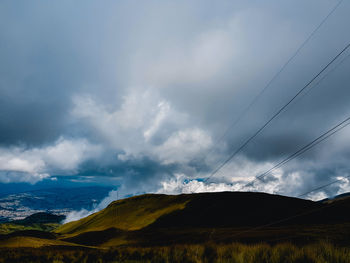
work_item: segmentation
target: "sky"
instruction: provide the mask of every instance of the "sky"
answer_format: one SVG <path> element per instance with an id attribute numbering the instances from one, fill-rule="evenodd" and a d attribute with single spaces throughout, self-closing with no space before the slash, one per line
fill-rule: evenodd
<path id="1" fill-rule="evenodd" d="M 119 189 L 119 197 L 151 192 L 172 194 L 196 192 L 248 190 L 295 196 L 335 180 L 341 181 L 305 197 L 315 200 L 350 191 L 350 181 L 345 177 L 350 175 L 350 127 L 344 129 L 299 157 L 274 171 L 249 189 L 244 185 L 350 115 L 350 58 L 350 51 L 346 50 L 316 81 L 217 173 L 208 180 L 205 179 L 286 103 L 350 42 L 350 2 L 344 0 L 274 80 L 249 110 L 244 111 L 249 105 L 337 4 L 337 0 L 237 1 L 184 1 L 22 1 L 2 0 L 0 7 L 0 189 L 61 186 L 108 185 Z"/>

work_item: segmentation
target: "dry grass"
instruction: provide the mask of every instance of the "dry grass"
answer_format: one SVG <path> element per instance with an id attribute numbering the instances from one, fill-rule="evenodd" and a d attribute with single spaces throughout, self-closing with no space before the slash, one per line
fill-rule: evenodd
<path id="1" fill-rule="evenodd" d="M 50 239 L 45 239 L 34 237 L 12 237 L 5 240 L 1 241 L 0 242 L 0 247 L 5 248 L 5 247 L 10 248 L 26 247 L 35 248 L 50 246 L 61 246 L 65 245 L 74 246 L 78 246 L 78 245 L 58 240 Z"/>
<path id="2" fill-rule="evenodd" d="M 183 209 L 188 201 L 182 196 L 169 196 L 165 195 L 161 196 L 157 195 L 143 195 L 141 196 L 133 197 L 126 199 L 113 202 L 105 209 L 80 220 L 68 223 L 58 228 L 55 232 L 69 236 L 71 234 L 77 235 L 78 234 L 89 231 L 100 231 L 112 227 L 123 230 L 136 230 L 141 229 L 156 221 L 161 216 L 176 210 Z"/>
<path id="3" fill-rule="evenodd" d="M 239 263 L 258 263 L 262 262 L 271 263 L 330 263 L 334 262 L 341 263 L 348 263 L 350 258 L 350 248 L 344 247 L 336 247 L 329 243 L 322 242 L 301 247 L 286 243 L 272 246 L 266 244 L 246 245 L 237 243 L 222 245 L 207 244 L 203 245 L 180 245 L 164 247 L 127 247 L 115 248 L 107 250 L 87 249 L 75 249 L 71 247 L 60 247 L 40 249 L 0 249 L 0 263 L 7 262 L 53 262 L 58 263 L 73 262 L 97 262 L 101 263 L 106 262 L 150 262 L 159 263 L 182 262 L 188 262 L 222 263 L 226 262 Z"/>

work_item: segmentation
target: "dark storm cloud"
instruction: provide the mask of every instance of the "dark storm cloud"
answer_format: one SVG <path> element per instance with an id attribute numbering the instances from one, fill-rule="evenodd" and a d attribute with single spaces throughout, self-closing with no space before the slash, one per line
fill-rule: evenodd
<path id="1" fill-rule="evenodd" d="M 1 44 L 0 54 L 1 58 L 0 69 L 0 103 L 1 107 L 0 130 L 0 144 L 5 145 L 20 143 L 34 145 L 51 142 L 71 129 L 69 115 L 72 94 L 84 90 L 88 92 L 92 89 L 98 89 L 106 91 L 115 86 L 115 80 L 109 76 L 106 83 L 103 79 L 106 72 L 110 73 L 106 68 L 111 61 L 104 62 L 105 48 L 110 44 L 118 44 L 109 42 L 104 43 L 108 37 L 104 29 L 106 21 L 93 6 L 82 6 L 80 10 L 78 5 L 63 1 L 59 3 L 47 3 L 43 1 L 37 1 L 33 3 L 23 3 L 15 5 L 9 1 L 2 1 L 1 6 L 1 21 L 0 26 L 1 34 L 0 38 Z M 91 20 L 92 14 L 96 15 L 96 21 Z M 100 96 L 108 99 L 108 94 Z"/>
<path id="2" fill-rule="evenodd" d="M 132 192 L 157 191 L 164 182 L 177 178 L 204 178 L 258 129 L 335 56 L 350 40 L 348 11 L 350 6 L 345 0 L 240 121 L 218 144 L 217 140 L 288 59 L 335 5 L 338 1 L 222 1 L 214 4 L 210 1 L 145 2 L 109 1 L 103 3 L 61 1 L 54 3 L 40 1 L 17 4 L 4 0 L 0 5 L 0 181 L 7 181 L 1 171 L 15 171 L 28 173 L 40 178 L 59 173 L 89 177 L 94 176 L 120 178 L 119 183 Z M 350 114 L 349 102 L 350 96 L 350 58 L 334 69 L 336 65 L 350 53 L 347 52 L 326 71 L 327 77 L 291 105 L 248 145 L 212 182 L 233 184 L 232 174 L 239 180 L 253 176 L 294 152 Z M 279 176 L 267 177 L 266 181 L 279 182 L 279 186 L 271 191 L 281 191 L 293 195 L 312 186 L 347 174 L 349 167 L 344 156 L 348 156 L 349 137 L 342 133 L 341 141 L 331 140 L 287 165 Z M 289 191 L 286 187 L 293 173 L 298 173 L 299 179 Z M 327 194 L 336 193 L 340 188 L 330 187 Z M 67 160 L 67 153 L 73 157 Z"/>
<path id="3" fill-rule="evenodd" d="M 35 144 L 54 140 L 61 134 L 66 117 L 70 92 L 75 89 L 80 72 L 78 54 L 74 54 L 74 50 L 70 50 L 63 29 L 55 26 L 48 14 L 40 14 L 40 9 L 31 4 L 23 4 L 22 8 L 3 2 L 1 10 L 1 48 L 0 52 L 1 60 L 0 67 L 1 81 L 0 98 L 1 110 L 0 127 L 1 131 L 0 140 L 1 144 L 6 145 L 22 142 L 22 143 Z"/>

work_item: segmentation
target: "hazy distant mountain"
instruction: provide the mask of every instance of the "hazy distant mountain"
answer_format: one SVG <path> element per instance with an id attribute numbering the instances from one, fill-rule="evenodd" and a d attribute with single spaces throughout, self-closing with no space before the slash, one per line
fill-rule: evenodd
<path id="1" fill-rule="evenodd" d="M 7 235 L 13 233 L 19 233 L 23 231 L 38 231 L 49 232 L 60 226 L 61 222 L 66 218 L 64 215 L 57 215 L 50 213 L 43 212 L 39 212 L 31 215 L 23 219 L 0 223 L 0 236 Z"/>
<path id="2" fill-rule="evenodd" d="M 13 223 L 26 225 L 31 224 L 37 224 L 56 223 L 61 223 L 66 217 L 63 215 L 57 215 L 49 213 L 43 212 L 40 212 L 33 214 L 21 220 L 19 220 L 13 221 Z"/>
<path id="3" fill-rule="evenodd" d="M 345 193 L 341 194 L 340 194 L 333 197 L 323 199 L 318 202 L 329 203 L 336 201 L 338 201 L 344 199 L 350 198 L 350 192 Z"/>
<path id="4" fill-rule="evenodd" d="M 0 221 L 19 220 L 38 212 L 48 212 L 59 215 L 65 215 L 71 211 L 75 210 L 79 210 L 83 208 L 87 209 L 91 209 L 94 205 L 99 203 L 108 193 L 113 188 L 93 186 L 95 187 L 65 188 L 56 188 L 40 190 L 30 191 L 2 196 L 0 199 Z"/>

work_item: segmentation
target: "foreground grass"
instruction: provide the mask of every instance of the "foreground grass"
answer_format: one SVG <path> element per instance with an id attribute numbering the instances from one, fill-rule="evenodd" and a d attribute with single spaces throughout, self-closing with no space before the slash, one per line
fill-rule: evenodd
<path id="1" fill-rule="evenodd" d="M 27 248 L 7 249 L 0 249 L 0 262 L 30 262 L 34 263 L 39 262 L 52 262 L 56 263 L 77 262 L 89 263 L 98 262 L 153 262 L 157 263 L 176 262 L 212 262 L 253 263 L 257 262 L 280 263 L 307 263 L 311 262 L 320 263 L 342 262 L 347 263 L 350 261 L 350 248 L 342 247 L 336 247 L 328 243 L 324 243 L 313 244 L 301 247 L 286 243 L 273 246 L 265 244 L 249 245 L 237 244 L 215 245 L 211 244 L 201 245 L 181 245 L 165 247 L 125 247 L 106 250 L 90 249 L 75 249 L 71 247 L 49 247 L 38 249 Z"/>

